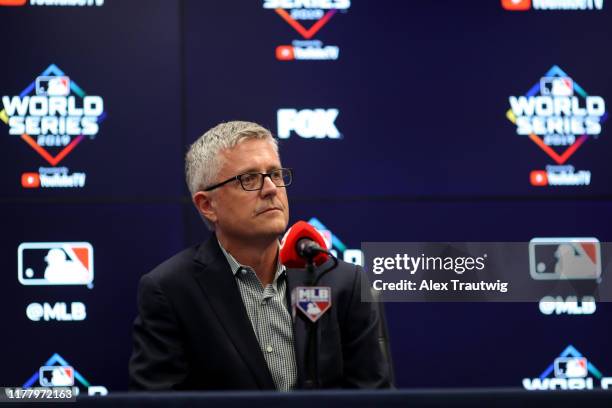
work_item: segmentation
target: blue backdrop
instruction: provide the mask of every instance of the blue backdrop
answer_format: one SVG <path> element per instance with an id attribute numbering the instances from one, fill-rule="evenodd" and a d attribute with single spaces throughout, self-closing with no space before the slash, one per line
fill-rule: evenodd
<path id="1" fill-rule="evenodd" d="M 218 122 L 238 119 L 258 122 L 280 135 L 282 163 L 295 169 L 295 181 L 289 191 L 292 221 L 317 219 L 342 242 L 337 250 L 359 248 L 363 241 L 527 241 L 535 237 L 597 237 L 601 242 L 611 240 L 612 168 L 609 158 L 612 147 L 607 113 L 587 108 L 587 96 L 608 102 L 612 96 L 611 15 L 607 2 L 585 1 L 585 10 L 549 10 L 536 0 L 524 11 L 507 10 L 509 1 L 316 1 L 80 0 L 69 6 L 33 1 L 12 8 L 0 2 L 0 36 L 5 39 L 0 75 L 0 143 L 5 160 L 0 160 L 0 213 L 1 307 L 6 318 L 2 347 L 7 369 L 0 372 L 0 384 L 21 386 L 34 379 L 40 366 L 67 362 L 79 372 L 79 386 L 101 385 L 112 391 L 127 389 L 127 363 L 131 350 L 131 325 L 136 313 L 136 288 L 139 277 L 184 247 L 206 239 L 208 232 L 191 205 L 183 177 L 183 157 L 189 144 Z M 612 372 L 610 306 L 601 302 L 590 315 L 543 315 L 536 303 L 498 304 L 397 303 L 386 305 L 398 387 L 522 386 L 522 379 L 537 377 L 571 344 L 604 374 Z M 86 241 L 94 248 L 91 285 L 33 285 L 20 258 L 20 243 L 47 243 L 47 247 Z M 522 114 L 535 130 L 519 135 L 510 97 L 564 98 L 578 105 L 563 113 L 539 98 L 534 115 Z M 96 133 L 61 131 L 58 120 L 82 124 L 84 96 L 100 96 L 104 113 L 91 119 L 99 127 Z M 80 244 L 68 244 L 67 257 L 78 262 Z M 69 312 L 75 301 L 86 306 L 86 318 Z M 45 113 L 43 104 L 68 107 Z M 537 134 L 538 120 L 550 128 Z"/>

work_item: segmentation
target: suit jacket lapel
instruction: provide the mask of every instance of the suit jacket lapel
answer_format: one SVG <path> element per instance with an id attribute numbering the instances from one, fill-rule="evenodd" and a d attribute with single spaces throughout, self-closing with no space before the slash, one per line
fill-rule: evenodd
<path id="1" fill-rule="evenodd" d="M 201 245 L 196 255 L 195 260 L 204 266 L 195 273 L 195 277 L 208 300 L 219 321 L 226 331 L 229 338 L 251 371 L 260 387 L 264 389 L 274 389 L 275 385 L 261 350 L 246 310 L 236 282 L 228 263 L 219 247 L 216 237 L 213 235 L 207 242 Z"/>

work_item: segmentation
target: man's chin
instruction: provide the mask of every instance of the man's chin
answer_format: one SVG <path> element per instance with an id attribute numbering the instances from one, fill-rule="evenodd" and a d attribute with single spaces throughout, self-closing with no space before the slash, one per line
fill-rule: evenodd
<path id="1" fill-rule="evenodd" d="M 284 218 L 275 223 L 275 224 L 273 228 L 275 234 L 280 235 L 284 234 L 287 228 L 287 222 Z"/>
<path id="2" fill-rule="evenodd" d="M 264 234 L 271 236 L 275 236 L 277 237 L 283 235 L 287 227 L 287 222 L 282 214 L 278 214 L 280 215 L 272 220 L 270 220 L 263 225 L 261 229 Z"/>
<path id="3" fill-rule="evenodd" d="M 285 212 L 280 210 L 269 210 L 265 212 L 257 214 L 250 220 L 252 226 L 250 230 L 253 235 L 266 236 L 282 235 L 285 231 L 287 227 L 288 220 Z"/>

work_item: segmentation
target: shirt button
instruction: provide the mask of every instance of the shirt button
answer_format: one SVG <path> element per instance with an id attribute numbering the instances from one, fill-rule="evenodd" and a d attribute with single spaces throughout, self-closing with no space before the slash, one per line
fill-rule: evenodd
<path id="1" fill-rule="evenodd" d="M 266 350 L 268 353 L 272 353 L 273 349 L 274 348 L 270 345 L 269 344 L 266 348 Z"/>
<path id="2" fill-rule="evenodd" d="M 248 273 L 247 269 L 243 268 L 241 268 L 241 273 L 243 276 L 247 274 Z"/>

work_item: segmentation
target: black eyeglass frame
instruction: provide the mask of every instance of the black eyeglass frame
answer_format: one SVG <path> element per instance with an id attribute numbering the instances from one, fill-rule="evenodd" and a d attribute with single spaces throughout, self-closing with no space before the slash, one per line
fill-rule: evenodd
<path id="1" fill-rule="evenodd" d="M 208 192 L 220 187 L 231 182 L 235 180 L 239 181 L 242 188 L 246 191 L 258 191 L 262 189 L 265 181 L 265 177 L 269 177 L 270 179 L 276 187 L 286 187 L 292 184 L 293 178 L 293 169 L 289 168 L 280 168 L 268 173 L 250 172 L 239 174 L 241 175 L 234 176 L 222 182 L 210 186 L 202 191 Z M 241 177 L 247 175 L 262 175 L 260 187 L 256 189 L 248 189 L 243 185 Z M 282 186 L 277 186 L 272 179 L 272 174 L 278 171 L 288 171 L 290 178 L 290 182 Z"/>

